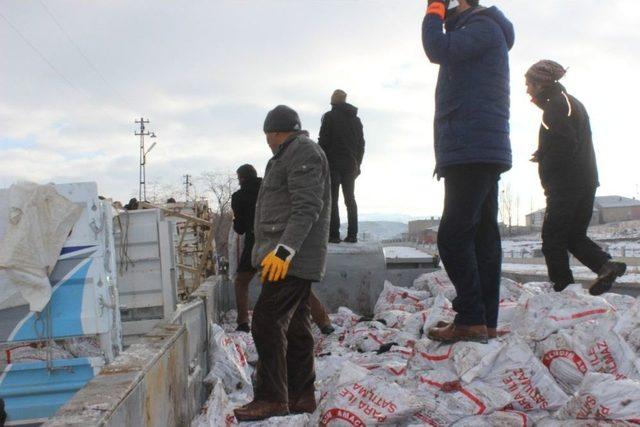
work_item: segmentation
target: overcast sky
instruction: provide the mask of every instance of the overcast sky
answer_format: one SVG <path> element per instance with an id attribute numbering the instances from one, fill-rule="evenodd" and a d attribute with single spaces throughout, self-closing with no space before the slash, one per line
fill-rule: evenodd
<path id="1" fill-rule="evenodd" d="M 432 125 L 437 67 L 428 62 L 422 50 L 420 31 L 426 0 L 310 0 L 120 1 L 2 0 L 0 10 L 0 187 L 22 179 L 45 182 L 97 181 L 101 194 L 125 201 L 138 190 L 138 139 L 133 135 L 137 116 L 151 119 L 148 129 L 157 132 L 157 145 L 148 158 L 147 180 L 179 187 L 184 173 L 197 176 L 204 171 L 233 172 L 241 163 L 253 163 L 261 172 L 271 156 L 261 129 L 265 112 L 281 102 L 295 108 L 313 139 L 317 138 L 321 115 L 329 108 L 329 96 L 336 87 L 348 92 L 348 101 L 359 107 L 367 143 L 361 176 L 357 182 L 357 197 L 361 213 L 405 214 L 419 217 L 441 214 L 443 185 L 432 177 L 434 165 Z M 636 0 L 601 1 L 595 0 L 496 0 L 482 4 L 499 6 L 515 25 L 516 43 L 511 55 L 512 83 L 512 141 L 515 167 L 502 178 L 520 198 L 520 214 L 545 206 L 535 166 L 527 160 L 536 147 L 540 113 L 525 94 L 523 74 L 531 63 L 543 58 L 554 59 L 570 69 L 564 82 L 570 92 L 584 102 L 590 114 L 601 177 L 600 195 L 618 194 L 637 198 L 640 184 L 638 121 L 640 54 L 640 3 Z"/>

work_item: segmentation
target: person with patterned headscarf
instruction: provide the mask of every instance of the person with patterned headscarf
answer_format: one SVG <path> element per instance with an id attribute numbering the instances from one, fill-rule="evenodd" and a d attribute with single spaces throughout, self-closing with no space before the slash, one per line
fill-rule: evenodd
<path id="1" fill-rule="evenodd" d="M 550 60 L 542 60 L 531 66 L 525 75 L 527 90 L 533 103 L 544 111 L 539 134 L 539 146 L 530 161 L 538 163 L 539 175 L 547 200 L 547 205 L 542 231 L 542 249 L 547 266 L 550 280 L 558 293 L 575 282 L 569 264 L 569 253 L 573 254 L 578 260 L 599 275 L 590 287 L 590 294 L 599 295 L 610 290 L 616 278 L 622 276 L 627 269 L 624 263 L 611 261 L 611 256 L 605 252 L 595 243 L 587 237 L 587 229 L 591 221 L 596 190 L 599 185 L 596 160 L 588 114 L 583 104 L 567 92 L 559 80 L 563 78 L 567 71 L 562 65 Z"/>

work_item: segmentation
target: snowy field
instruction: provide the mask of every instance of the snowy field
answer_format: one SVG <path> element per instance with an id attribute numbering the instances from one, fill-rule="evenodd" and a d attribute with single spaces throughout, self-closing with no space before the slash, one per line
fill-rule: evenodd
<path id="1" fill-rule="evenodd" d="M 640 221 L 628 221 L 624 222 L 594 226 L 589 228 L 588 233 L 589 237 L 595 240 L 614 257 L 640 258 Z M 508 237 L 503 236 L 503 253 L 506 258 L 532 258 L 540 256 L 539 252 L 542 244 L 539 231 L 528 235 Z"/>
<path id="2" fill-rule="evenodd" d="M 502 280 L 499 326 L 500 337 L 486 344 L 472 343 L 441 344 L 427 339 L 425 331 L 441 321 L 452 321 L 454 313 L 450 301 L 456 294 L 444 271 L 419 276 L 410 289 L 396 287 L 387 282 L 375 306 L 374 320 L 364 319 L 344 306 L 331 316 L 337 332 L 325 337 L 315 328 L 316 382 L 318 408 L 315 413 L 274 418 L 266 421 L 241 424 L 248 426 L 369 426 L 374 425 L 456 427 L 487 426 L 535 426 L 638 425 L 640 418 L 640 300 L 610 293 L 600 297 L 589 296 L 580 286 L 572 286 L 561 293 L 554 293 L 548 283 L 520 284 L 507 279 Z M 223 326 L 212 325 L 210 372 L 206 380 L 213 390 L 200 416 L 193 421 L 192 427 L 232 426 L 237 424 L 232 409 L 251 400 L 254 368 L 258 356 L 250 334 L 235 332 L 235 312 L 228 312 Z"/>
<path id="3" fill-rule="evenodd" d="M 543 276 L 547 276 L 547 269 L 546 265 L 538 264 L 527 264 L 503 263 L 502 270 L 504 272 L 535 275 Z M 616 279 L 616 282 L 621 283 L 640 283 L 640 267 L 628 267 L 625 275 Z M 592 273 L 588 268 L 580 266 L 572 266 L 571 269 L 576 280 L 592 280 L 596 278 L 596 274 Z"/>

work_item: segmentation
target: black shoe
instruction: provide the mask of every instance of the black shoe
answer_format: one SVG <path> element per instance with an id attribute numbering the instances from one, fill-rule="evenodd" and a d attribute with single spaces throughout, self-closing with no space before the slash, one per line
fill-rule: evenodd
<path id="1" fill-rule="evenodd" d="M 251 331 L 249 324 L 245 322 L 238 325 L 236 329 L 237 332 L 243 332 L 250 333 Z"/>
<path id="2" fill-rule="evenodd" d="M 330 324 L 320 328 L 321 333 L 324 335 L 329 335 L 336 331 L 332 324 Z"/>
<path id="3" fill-rule="evenodd" d="M 564 284 L 554 283 L 553 286 L 553 288 L 555 292 L 561 292 L 565 289 L 570 285 L 570 283 Z"/>
<path id="4" fill-rule="evenodd" d="M 347 236 L 344 240 L 344 242 L 349 243 L 357 243 L 358 241 L 357 237 L 353 236 Z"/>
<path id="5" fill-rule="evenodd" d="M 329 243 L 339 244 L 343 241 L 338 237 L 333 237 L 329 238 Z"/>
<path id="6" fill-rule="evenodd" d="M 617 277 L 621 277 L 626 271 L 627 265 L 621 262 L 607 261 L 600 271 L 599 271 L 597 279 L 593 282 L 589 289 L 589 294 L 596 296 L 610 291 Z"/>

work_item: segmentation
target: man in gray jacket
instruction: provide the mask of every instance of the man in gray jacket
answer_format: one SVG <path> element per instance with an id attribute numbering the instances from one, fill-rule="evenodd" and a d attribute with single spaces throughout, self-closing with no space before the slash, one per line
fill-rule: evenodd
<path id="1" fill-rule="evenodd" d="M 314 342 L 311 330 L 309 300 L 312 282 L 322 280 L 325 270 L 331 203 L 329 166 L 323 150 L 303 132 L 297 112 L 282 104 L 268 113 L 263 126 L 267 141 L 274 155 L 268 163 L 258 196 L 255 215 L 255 243 L 252 256 L 253 266 L 261 266 L 262 289 L 253 313 L 252 333 L 259 356 L 257 368 L 254 401 L 234 411 L 238 421 L 257 420 L 294 413 L 314 412 L 316 407 L 314 391 Z"/>

